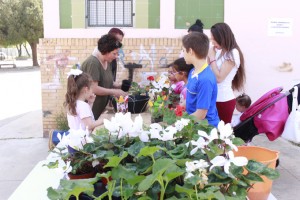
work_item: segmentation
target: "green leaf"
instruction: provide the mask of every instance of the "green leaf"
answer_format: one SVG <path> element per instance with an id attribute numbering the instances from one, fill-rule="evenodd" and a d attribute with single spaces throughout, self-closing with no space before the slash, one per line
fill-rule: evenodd
<path id="1" fill-rule="evenodd" d="M 245 176 L 244 177 L 245 179 L 249 181 L 258 182 L 263 182 L 263 179 L 261 178 L 262 177 L 254 173 L 250 172 Z"/>
<path id="2" fill-rule="evenodd" d="M 136 142 L 129 147 L 128 150 L 129 155 L 134 156 L 132 157 L 136 157 L 139 153 L 144 146 L 145 148 L 145 144 L 143 142 L 139 141 L 140 142 Z"/>
<path id="3" fill-rule="evenodd" d="M 94 152 L 95 148 L 95 144 L 93 143 L 86 143 L 83 147 L 83 149 L 85 152 L 89 152 L 90 153 Z"/>
<path id="4" fill-rule="evenodd" d="M 185 144 L 181 144 L 179 145 L 175 148 L 166 152 L 168 153 L 166 154 L 170 155 L 171 158 L 176 159 L 181 159 L 186 158 L 189 152 L 188 153 L 188 149 Z"/>
<path id="5" fill-rule="evenodd" d="M 152 171 L 152 165 L 153 163 L 150 157 L 140 157 L 139 159 L 138 157 L 136 164 L 135 163 L 136 167 L 136 171 L 140 173 L 147 173 Z"/>
<path id="6" fill-rule="evenodd" d="M 278 178 L 279 178 L 280 175 L 278 171 L 274 169 L 266 167 L 261 174 L 272 180 L 274 180 Z"/>
<path id="7" fill-rule="evenodd" d="M 103 167 L 105 168 L 110 167 L 114 167 L 118 166 L 121 161 L 126 157 L 127 157 L 128 153 L 125 151 L 124 151 L 121 157 L 115 156 L 107 158 L 109 159 L 109 162 Z"/>
<path id="8" fill-rule="evenodd" d="M 125 179 L 129 184 L 134 185 L 142 181 L 142 180 L 146 178 L 143 176 L 139 176 L 134 173 L 135 172 L 127 169 L 123 166 L 120 165 L 118 166 L 112 170 L 112 177 L 114 180 L 121 179 Z"/>
<path id="9" fill-rule="evenodd" d="M 253 160 L 249 160 L 247 165 L 245 166 L 248 171 L 255 173 L 259 173 L 263 172 L 263 171 L 266 167 L 265 165 L 259 162 Z"/>
<path id="10" fill-rule="evenodd" d="M 223 170 L 221 167 L 217 166 L 218 167 L 214 167 L 211 171 L 215 176 L 221 179 L 225 179 L 229 177 L 228 176 Z"/>
<path id="11" fill-rule="evenodd" d="M 215 174 L 212 173 L 208 175 L 208 179 L 209 185 L 214 185 L 218 186 L 223 184 L 227 184 L 231 182 L 232 180 L 231 178 L 227 178 L 223 179 L 218 178 Z"/>
<path id="12" fill-rule="evenodd" d="M 97 151 L 95 155 L 97 156 L 95 157 L 101 159 L 110 157 L 114 156 L 114 152 L 111 150 L 106 151 L 108 150 L 100 150 L 102 151 Z"/>
<path id="13" fill-rule="evenodd" d="M 171 165 L 175 163 L 175 161 L 174 160 L 163 158 L 165 159 L 159 159 L 154 163 L 153 168 L 153 174 L 161 173 L 161 174 L 165 172 Z"/>
<path id="14" fill-rule="evenodd" d="M 174 179 L 182 175 L 183 174 L 185 173 L 183 172 L 171 172 L 167 174 L 163 177 L 166 177 L 163 179 L 167 182 L 169 182 Z"/>
<path id="15" fill-rule="evenodd" d="M 160 150 L 160 148 L 155 146 L 154 147 L 144 146 L 146 147 L 142 148 L 140 152 L 137 156 L 137 157 L 144 156 L 153 156 L 153 155 L 156 151 Z"/>
<path id="16" fill-rule="evenodd" d="M 177 161 L 176 159 L 176 164 L 181 167 L 185 167 L 185 163 L 189 161 L 191 161 L 191 159 L 178 159 Z"/>
<path id="17" fill-rule="evenodd" d="M 185 183 L 193 185 L 197 185 L 199 181 L 201 181 L 200 177 L 196 175 L 194 176 L 193 176 L 185 180 Z"/>
<path id="18" fill-rule="evenodd" d="M 230 171 L 232 174 L 233 175 L 237 177 L 238 177 L 243 174 L 244 168 L 243 167 L 237 166 L 232 164 L 230 167 Z"/>
<path id="19" fill-rule="evenodd" d="M 244 140 L 240 139 L 242 138 L 236 137 L 232 139 L 232 143 L 237 146 L 240 146 L 245 144 Z"/>
<path id="20" fill-rule="evenodd" d="M 137 199 L 140 200 L 151 200 L 153 199 L 147 196 L 143 196 Z"/>
<path id="21" fill-rule="evenodd" d="M 175 187 L 175 191 L 177 191 L 179 193 L 185 193 L 188 195 L 186 196 L 190 196 L 194 194 L 195 194 L 195 190 L 193 189 L 187 188 L 183 186 L 177 185 Z"/>
<path id="22" fill-rule="evenodd" d="M 46 166 L 50 169 L 58 168 L 58 165 L 59 163 L 57 159 L 55 162 L 50 162 L 47 164 L 42 165 L 45 166 Z"/>
<path id="23" fill-rule="evenodd" d="M 63 195 L 62 192 L 56 190 L 51 187 L 50 187 L 48 188 L 47 189 L 47 195 L 49 199 L 54 200 L 62 199 L 65 195 L 66 197 L 66 194 Z"/>
<path id="24" fill-rule="evenodd" d="M 140 191 L 145 191 L 149 189 L 153 184 L 156 180 L 156 175 L 152 174 L 149 175 L 139 184 L 138 189 Z"/>
<path id="25" fill-rule="evenodd" d="M 99 179 L 97 178 L 93 178 L 91 179 L 85 179 L 71 180 L 61 179 L 60 184 L 60 188 L 58 189 L 49 188 L 47 189 L 48 193 L 49 194 L 47 194 L 50 199 L 68 199 L 73 195 L 78 198 L 80 194 L 84 192 L 87 194 L 88 193 L 92 193 L 94 190 L 94 186 L 93 184 Z"/>
<path id="26" fill-rule="evenodd" d="M 247 187 L 242 187 L 237 185 L 233 185 L 231 184 L 228 189 L 227 192 L 228 190 L 227 194 L 229 194 L 229 195 L 234 197 L 235 198 L 239 197 L 241 199 L 245 199 L 247 195 Z"/>

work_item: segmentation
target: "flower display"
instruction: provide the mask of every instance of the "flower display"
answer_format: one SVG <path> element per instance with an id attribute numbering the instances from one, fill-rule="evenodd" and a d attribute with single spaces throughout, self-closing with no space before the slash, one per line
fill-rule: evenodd
<path id="1" fill-rule="evenodd" d="M 161 118 L 163 117 L 166 104 L 167 99 L 167 95 L 166 97 L 165 95 L 161 97 L 162 96 L 157 95 L 153 100 L 149 100 L 148 102 L 149 108 L 152 118 L 156 119 Z"/>
<path id="2" fill-rule="evenodd" d="M 234 136 L 232 128 L 228 125 L 221 121 L 218 127 L 212 127 L 204 121 L 197 121 L 191 116 L 184 115 L 173 123 L 169 125 L 154 123 L 147 126 L 143 122 L 143 118 L 139 115 L 132 121 L 130 113 L 117 113 L 109 120 L 104 120 L 104 128 L 100 129 L 92 136 L 95 152 L 93 158 L 104 164 L 104 171 L 98 173 L 94 179 L 85 180 L 84 185 L 81 181 L 69 183 L 65 181 L 57 189 L 48 188 L 48 197 L 52 199 L 66 199 L 71 195 L 78 196 L 81 192 L 69 190 L 77 184 L 83 193 L 92 197 L 101 199 L 107 197 L 111 199 L 118 197 L 122 199 L 234 199 L 245 199 L 247 195 L 247 190 L 256 182 L 264 181 L 259 176 L 264 175 L 274 180 L 279 175 L 277 171 L 269 168 L 261 163 L 238 156 L 234 156 L 233 151 L 236 151 L 238 146 L 244 143 L 241 139 Z M 94 187 L 92 183 L 105 179 L 107 183 L 106 190 L 100 197 L 93 196 Z"/>
<path id="3" fill-rule="evenodd" d="M 169 80 L 167 76 L 163 74 L 162 74 L 157 78 L 155 80 L 153 76 L 150 76 L 146 79 L 150 81 L 150 85 L 149 94 L 151 99 L 154 99 L 156 95 L 160 95 L 162 94 L 158 94 L 163 91 L 165 92 L 169 90 L 170 84 Z"/>
<path id="4" fill-rule="evenodd" d="M 123 97 L 123 96 L 118 97 L 120 98 L 115 97 L 116 104 L 117 110 L 115 111 L 125 113 L 128 111 L 128 96 Z"/>

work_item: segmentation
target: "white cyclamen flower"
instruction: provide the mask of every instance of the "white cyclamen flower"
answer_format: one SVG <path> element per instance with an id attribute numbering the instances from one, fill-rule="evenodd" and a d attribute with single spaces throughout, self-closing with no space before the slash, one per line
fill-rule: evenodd
<path id="1" fill-rule="evenodd" d="M 149 142 L 149 131 L 142 131 L 139 135 L 140 140 L 143 142 Z"/>
<path id="2" fill-rule="evenodd" d="M 209 136 L 206 132 L 199 130 L 198 131 L 198 135 L 199 135 L 207 139 L 208 139 L 208 143 L 209 143 L 214 140 L 219 138 L 218 135 L 217 130 L 215 127 L 211 132 Z"/>
<path id="3" fill-rule="evenodd" d="M 86 138 L 86 133 L 88 133 L 84 130 L 80 129 L 77 130 L 71 129 L 70 128 L 69 133 L 66 137 L 68 138 L 68 145 L 73 148 L 76 149 L 82 149 L 84 144 L 86 143 L 85 136 Z"/>
<path id="4" fill-rule="evenodd" d="M 181 118 L 181 119 L 176 121 L 175 124 L 175 126 L 178 131 L 180 131 L 186 126 L 187 126 L 190 121 L 189 119 Z"/>
<path id="5" fill-rule="evenodd" d="M 118 133 L 120 128 L 120 124 L 116 121 L 115 117 L 112 117 L 111 120 L 112 121 L 110 121 L 106 119 L 103 120 L 104 123 L 104 127 L 109 131 L 111 135 L 117 135 Z"/>
<path id="6" fill-rule="evenodd" d="M 137 117 L 136 115 L 134 122 L 133 122 L 131 130 L 129 132 L 129 136 L 132 137 L 136 137 L 140 135 L 143 131 L 143 119 L 140 114 Z"/>
<path id="7" fill-rule="evenodd" d="M 229 151 L 228 153 L 228 157 L 230 158 L 226 159 L 225 157 L 221 156 L 217 156 L 213 159 L 211 160 L 212 166 L 210 168 L 211 171 L 213 167 L 218 166 L 224 166 L 224 172 L 228 174 L 229 174 L 229 168 L 231 164 L 232 163 L 237 166 L 243 166 L 247 165 L 248 161 L 248 159 L 244 157 L 234 157 L 234 155 L 232 151 Z"/>
<path id="8" fill-rule="evenodd" d="M 198 150 L 199 149 L 203 149 L 208 143 L 202 138 L 204 137 L 199 137 L 197 141 L 192 140 L 191 143 L 193 146 L 197 146 L 190 152 L 190 156 L 191 155 L 195 154 Z"/>
<path id="9" fill-rule="evenodd" d="M 177 131 L 177 130 L 176 128 L 172 126 L 168 126 L 164 131 L 163 129 L 163 135 L 161 139 L 163 141 L 167 141 L 176 139 L 174 137 L 174 135 Z"/>
<path id="10" fill-rule="evenodd" d="M 230 123 L 228 123 L 225 125 L 224 121 L 221 120 L 218 125 L 218 129 L 220 133 L 220 139 L 223 140 L 224 140 L 229 138 L 230 140 L 231 136 L 233 136 L 233 130 Z"/>
<path id="11" fill-rule="evenodd" d="M 156 123 L 154 123 L 150 125 L 150 131 L 149 129 L 150 134 L 150 138 L 155 139 L 160 139 L 161 141 L 162 136 L 161 138 L 160 131 L 161 133 L 163 129 L 160 124 Z"/>
<path id="12" fill-rule="evenodd" d="M 124 114 L 120 112 L 121 113 L 116 113 L 115 117 L 116 119 L 116 120 L 120 126 L 120 128 L 119 132 L 118 137 L 121 138 L 125 136 L 131 132 L 132 131 L 133 123 L 132 119 L 131 118 L 131 114 L 132 113 L 128 112 Z"/>

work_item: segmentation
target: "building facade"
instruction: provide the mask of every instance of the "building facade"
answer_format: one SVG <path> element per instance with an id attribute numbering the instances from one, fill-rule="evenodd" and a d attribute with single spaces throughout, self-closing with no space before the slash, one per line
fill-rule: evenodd
<path id="1" fill-rule="evenodd" d="M 209 29 L 214 23 L 225 22 L 229 24 L 235 34 L 237 41 L 245 56 L 247 81 L 245 91 L 255 100 L 274 87 L 281 86 L 288 90 L 293 83 L 300 82 L 299 71 L 299 59 L 297 59 L 297 45 L 299 41 L 299 16 L 292 0 L 287 0 L 283 2 L 279 0 L 266 0 L 262 2 L 257 0 L 247 2 L 235 0 L 125 0 L 43 0 L 44 20 L 44 38 L 39 40 L 39 55 L 41 62 L 42 100 L 44 137 L 48 135 L 49 130 L 56 128 L 55 116 L 64 109 L 63 104 L 66 85 L 66 74 L 74 64 L 80 63 L 91 54 L 97 43 L 97 39 L 102 35 L 107 33 L 111 27 L 120 27 L 125 33 L 123 53 L 120 57 L 119 64 L 118 81 L 128 77 L 128 73 L 123 64 L 129 62 L 142 63 L 143 68 L 136 70 L 134 76 L 134 80 L 138 81 L 148 74 L 166 71 L 164 66 L 178 58 L 181 50 L 181 37 L 187 33 L 187 29 L 198 18 L 202 20 L 205 26 L 205 33 L 209 35 Z M 284 62 L 291 63 L 292 71 L 278 71 L 279 67 Z"/>

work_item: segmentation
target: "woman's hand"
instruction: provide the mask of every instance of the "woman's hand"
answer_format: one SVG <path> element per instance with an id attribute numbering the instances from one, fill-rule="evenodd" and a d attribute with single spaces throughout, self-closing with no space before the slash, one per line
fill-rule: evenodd
<path id="1" fill-rule="evenodd" d="M 215 61 L 216 51 L 216 50 L 214 46 L 213 46 L 209 49 L 208 56 L 208 61 L 209 63 L 213 61 L 214 59 Z"/>
<path id="2" fill-rule="evenodd" d="M 128 93 L 123 91 L 124 90 L 118 89 L 114 89 L 114 94 L 113 95 L 117 97 L 122 96 L 124 97 L 128 95 Z"/>

